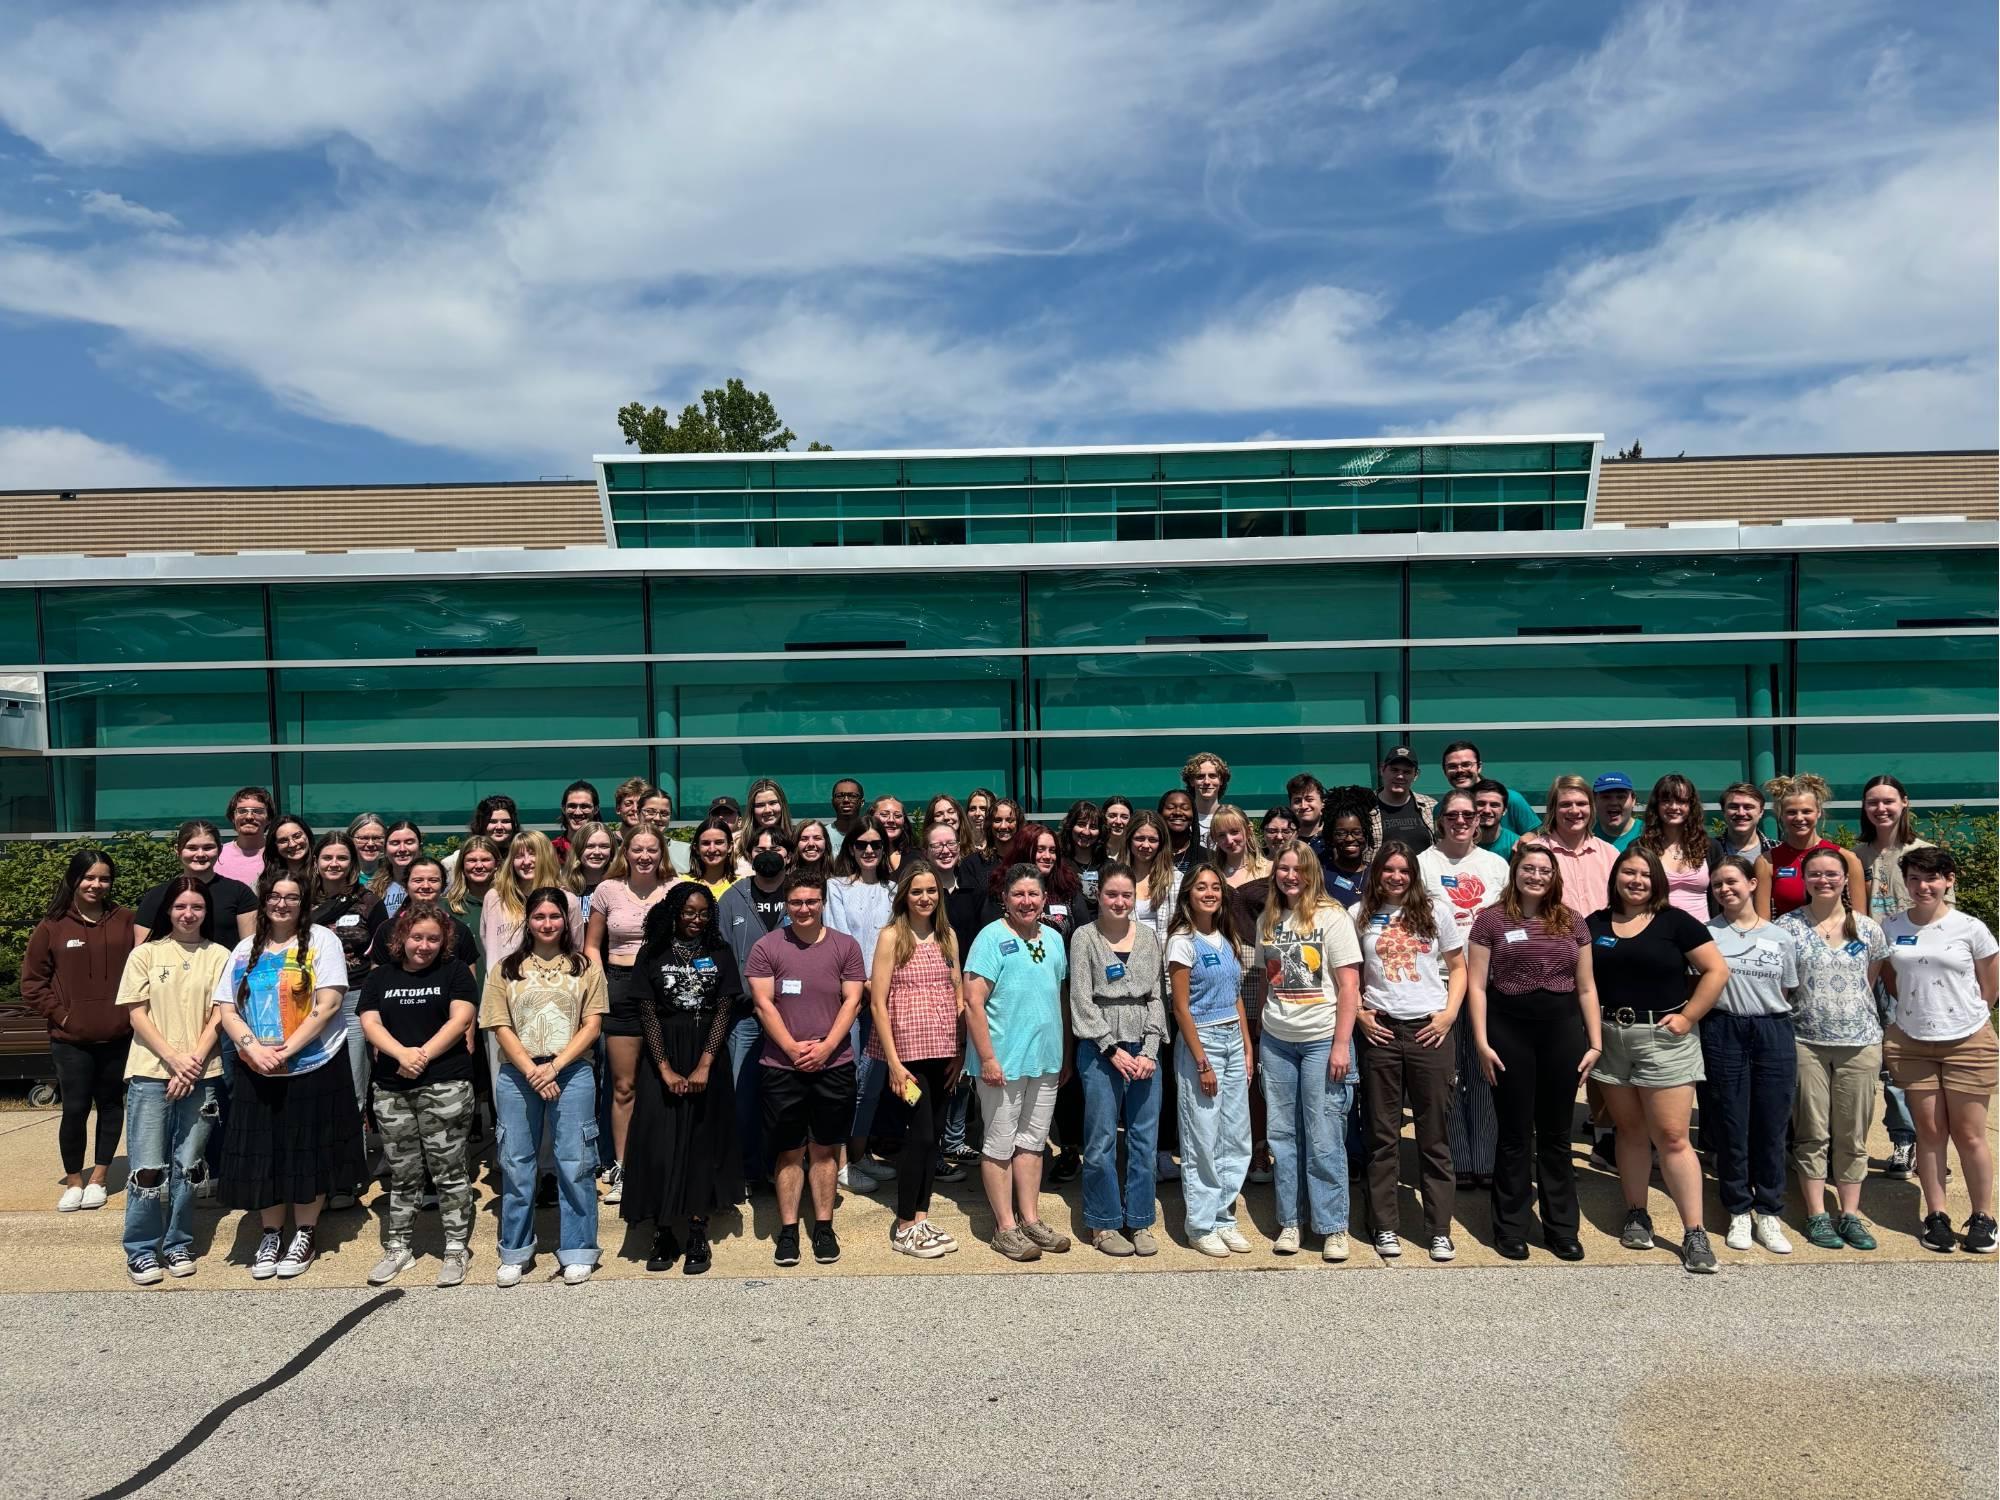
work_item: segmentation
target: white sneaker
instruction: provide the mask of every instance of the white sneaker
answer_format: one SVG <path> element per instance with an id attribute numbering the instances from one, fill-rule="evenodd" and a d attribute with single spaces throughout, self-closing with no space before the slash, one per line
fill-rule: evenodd
<path id="1" fill-rule="evenodd" d="M 623 1163 L 614 1163 L 609 1177 L 606 1181 L 606 1188 L 601 1201 L 608 1205 L 621 1204 L 624 1175 Z"/>
<path id="2" fill-rule="evenodd" d="M 1725 1244 L 1729 1249 L 1740 1251 L 1749 1249 L 1752 1243 L 1753 1226 L 1751 1214 L 1739 1213 L 1731 1215 L 1725 1237 Z"/>
<path id="3" fill-rule="evenodd" d="M 59 1197 L 57 1208 L 58 1213 L 71 1213 L 83 1208 L 84 1189 L 79 1185 L 72 1185 L 65 1188 Z"/>
<path id="4" fill-rule="evenodd" d="M 1299 1227 L 1295 1225 L 1283 1226 L 1273 1245 L 1273 1253 L 1279 1255 L 1293 1255 L 1298 1253 L 1301 1247 Z"/>
<path id="5" fill-rule="evenodd" d="M 83 1188 L 80 1205 L 83 1210 L 93 1210 L 102 1208 L 107 1201 L 108 1195 L 105 1185 L 101 1183 L 91 1183 Z"/>
<path id="6" fill-rule="evenodd" d="M 1793 1246 L 1784 1232 L 1782 1223 L 1777 1215 L 1753 1215 L 1755 1240 L 1770 1253 L 1782 1255 L 1791 1253 Z"/>
<path id="7" fill-rule="evenodd" d="M 524 1277 L 526 1268 L 524 1265 L 515 1263 L 503 1263 L 496 1268 L 495 1285 L 500 1288 L 510 1288 L 518 1285 Z"/>
<path id="8" fill-rule="evenodd" d="M 890 1242 L 892 1250 L 915 1258 L 928 1259 L 939 1258 L 948 1253 L 950 1248 L 924 1232 L 924 1224 L 913 1223 L 902 1229 L 891 1229 Z"/>
<path id="9" fill-rule="evenodd" d="M 1247 1181 L 1252 1184 L 1263 1185 L 1272 1183 L 1274 1179 L 1274 1173 L 1270 1165 L 1252 1167 L 1247 1176 Z"/>
<path id="10" fill-rule="evenodd" d="M 1230 1249 L 1217 1231 L 1212 1231 L 1191 1240 L 1191 1247 L 1199 1253 L 1218 1259 L 1228 1259 L 1231 1254 Z"/>
<path id="11" fill-rule="evenodd" d="M 837 1179 L 840 1188 L 846 1192 L 861 1194 L 878 1191 L 882 1185 L 881 1181 L 858 1165 L 849 1164 L 841 1167 Z"/>
<path id="12" fill-rule="evenodd" d="M 1247 1254 L 1253 1249 L 1251 1243 L 1234 1225 L 1218 1226 L 1215 1232 L 1232 1253 Z"/>
<path id="13" fill-rule="evenodd" d="M 589 1280 L 594 1270 L 594 1265 L 587 1263 L 571 1263 L 562 1268 L 562 1280 L 567 1285 L 575 1286 L 583 1284 Z"/>
<path id="14" fill-rule="evenodd" d="M 1180 1180 L 1181 1169 L 1171 1154 L 1161 1151 L 1156 1153 L 1156 1182 L 1171 1182 Z"/>
<path id="15" fill-rule="evenodd" d="M 1343 1231 L 1325 1235 L 1322 1250 L 1322 1260 L 1329 1262 L 1344 1262 L 1349 1258 L 1350 1250 L 1348 1236 Z"/>
<path id="16" fill-rule="evenodd" d="M 385 1250 L 368 1274 L 367 1281 L 370 1286 L 386 1285 L 393 1280 L 413 1262 L 414 1258 L 408 1247 L 398 1247 Z"/>

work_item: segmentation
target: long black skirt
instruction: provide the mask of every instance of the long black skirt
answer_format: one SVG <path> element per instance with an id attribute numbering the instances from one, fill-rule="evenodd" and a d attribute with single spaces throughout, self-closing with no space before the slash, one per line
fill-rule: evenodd
<path id="1" fill-rule="evenodd" d="M 239 1063 L 234 1068 L 218 1189 L 220 1200 L 230 1208 L 254 1211 L 281 1205 L 309 1203 L 323 1194 L 351 1188 L 366 1177 L 361 1119 L 344 1053 L 306 1073 L 266 1077 Z"/>
<path id="2" fill-rule="evenodd" d="M 621 1218 L 630 1223 L 651 1221 L 664 1226 L 689 1216 L 702 1217 L 739 1201 L 743 1185 L 729 1057 L 725 1046 L 717 1055 L 703 1092 L 678 1096 L 668 1093 L 644 1048 L 635 1072 L 633 1113 L 627 1138 Z M 713 1020 L 697 1013 L 662 1016 L 662 1041 L 670 1066 L 685 1077 L 696 1067 Z"/>

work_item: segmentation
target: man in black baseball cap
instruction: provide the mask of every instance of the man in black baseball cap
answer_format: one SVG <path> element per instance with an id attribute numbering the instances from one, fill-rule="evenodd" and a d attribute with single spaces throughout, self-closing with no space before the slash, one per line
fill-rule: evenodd
<path id="1" fill-rule="evenodd" d="M 1420 764 L 1408 746 L 1395 746 L 1381 760 L 1375 808 L 1372 818 L 1372 847 L 1379 848 L 1385 841 L 1396 840 L 1407 844 L 1415 854 L 1431 846 L 1435 799 L 1411 789 Z"/>

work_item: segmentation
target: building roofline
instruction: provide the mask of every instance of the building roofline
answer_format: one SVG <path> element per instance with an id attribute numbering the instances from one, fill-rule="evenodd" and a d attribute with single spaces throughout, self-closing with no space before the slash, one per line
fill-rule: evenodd
<path id="1" fill-rule="evenodd" d="M 888 460 L 901 459 L 1031 457 L 1047 455 L 1082 456 L 1151 453 L 1241 452 L 1392 447 L 1403 448 L 1439 445 L 1518 445 L 1544 443 L 1604 443 L 1602 433 L 1563 434 L 1437 435 L 1327 439 L 1263 439 L 1230 443 L 1141 443 L 1106 445 L 1049 445 L 997 448 L 895 449 L 839 451 L 777 451 L 753 453 L 652 454 L 632 453 L 593 454 L 592 463 L 649 462 L 749 462 L 836 459 Z"/>
<path id="2" fill-rule="evenodd" d="M 405 482 L 272 484 L 263 485 L 193 484 L 112 487 L 67 487 L 59 485 L 0 490 L 0 499 L 68 494 L 80 496 L 229 495 L 372 492 L 455 491 L 498 489 L 537 490 L 559 488 L 595 488 L 595 474 L 571 478 L 540 478 L 533 480 L 460 480 Z"/>
<path id="3" fill-rule="evenodd" d="M 1861 451 L 1687 455 L 1653 457 L 1647 454 L 1636 460 L 1619 458 L 1614 454 L 1607 454 L 1603 460 L 1607 464 L 1667 465 L 1712 462 L 1736 463 L 1815 460 L 1900 459 L 1961 457 L 1995 457 L 2000 451 L 1989 447 L 1970 449 L 1918 450 L 1883 450 Z"/>

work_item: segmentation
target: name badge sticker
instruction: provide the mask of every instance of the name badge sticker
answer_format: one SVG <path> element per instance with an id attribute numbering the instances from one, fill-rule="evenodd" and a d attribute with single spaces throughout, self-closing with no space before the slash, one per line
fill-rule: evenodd
<path id="1" fill-rule="evenodd" d="M 1207 968 L 1220 967 L 1221 961 L 1219 955 L 1211 951 L 1204 950 L 1201 955 L 1202 967 Z"/>
<path id="2" fill-rule="evenodd" d="M 1781 946 L 1777 941 L 1766 939 L 1755 940 L 1754 948 L 1759 951 L 1775 955 L 1781 954 Z"/>
<path id="3" fill-rule="evenodd" d="M 1509 929 L 1504 934 L 1504 940 L 1508 943 L 1516 943 L 1526 941 L 1530 935 L 1525 929 Z"/>
<path id="4" fill-rule="evenodd" d="M 1018 941 L 1010 939 L 1000 942 L 999 951 L 1002 956 L 1008 956 L 1019 952 L 1019 945 Z"/>
<path id="5" fill-rule="evenodd" d="M 1371 917 L 1370 922 L 1371 927 L 1380 928 L 1385 928 L 1390 924 L 1391 918 L 1389 913 L 1376 913 Z"/>
<path id="6" fill-rule="evenodd" d="M 1116 981 L 1126 977 L 1126 966 L 1120 962 L 1114 961 L 1106 964 L 1105 973 L 1107 980 Z"/>
<path id="7" fill-rule="evenodd" d="M 1607 949 L 1616 947 L 1619 939 L 1614 935 L 1604 935 L 1594 939 L 1594 946 Z"/>
<path id="8" fill-rule="evenodd" d="M 1452 875 L 1440 876 L 1439 884 L 1446 889 L 1456 889 L 1458 884 L 1457 876 Z"/>
<path id="9" fill-rule="evenodd" d="M 1863 941 L 1858 939 L 1847 942 L 1844 951 L 1851 956 L 1860 956 L 1865 954 L 1867 946 Z"/>
<path id="10" fill-rule="evenodd" d="M 1919 943 L 1917 935 L 1900 935 L 1895 940 L 1896 946 L 1915 946 Z"/>
<path id="11" fill-rule="evenodd" d="M 1798 866 L 1781 867 L 1777 872 L 1779 878 L 1795 878 L 1798 874 Z"/>
<path id="12" fill-rule="evenodd" d="M 705 957 L 698 957 L 693 964 L 693 969 L 700 973 L 710 973 L 715 971 L 716 966 L 712 958 Z"/>
<path id="13" fill-rule="evenodd" d="M 353 913 L 348 913 L 339 917 L 336 921 L 335 926 L 341 928 L 353 927 L 359 925 L 361 921 L 360 915 Z"/>
<path id="14" fill-rule="evenodd" d="M 780 985 L 780 993 L 786 995 L 801 995 L 803 990 L 802 979 L 783 979 Z"/>

